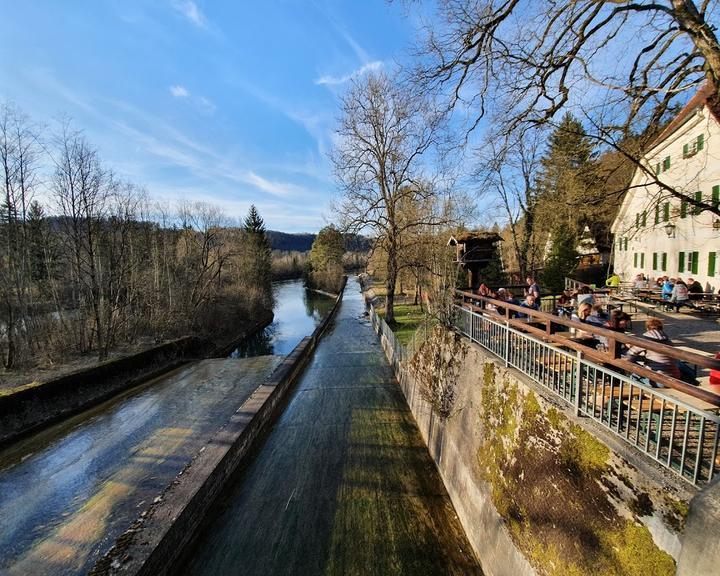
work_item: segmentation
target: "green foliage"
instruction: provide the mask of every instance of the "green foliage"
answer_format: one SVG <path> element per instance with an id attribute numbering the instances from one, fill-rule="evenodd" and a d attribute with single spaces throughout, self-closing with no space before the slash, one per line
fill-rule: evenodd
<path id="1" fill-rule="evenodd" d="M 252 205 L 244 221 L 244 228 L 242 240 L 242 250 L 244 254 L 242 274 L 245 285 L 252 287 L 261 293 L 266 303 L 270 304 L 272 297 L 272 264 L 270 243 L 266 235 L 264 222 L 254 205 Z"/>
<path id="2" fill-rule="evenodd" d="M 244 227 L 246 232 L 265 235 L 266 229 L 265 230 L 264 220 L 260 216 L 254 204 L 251 206 L 248 213 L 244 220 Z"/>
<path id="3" fill-rule="evenodd" d="M 327 226 L 320 231 L 314 241 L 310 252 L 307 279 L 308 286 L 335 293 L 339 292 L 342 280 L 343 272 L 342 260 L 345 250 L 345 243 L 343 235 L 333 226 Z"/>
<path id="4" fill-rule="evenodd" d="M 565 277 L 570 275 L 577 265 L 579 255 L 576 248 L 576 238 L 574 233 L 567 227 L 563 226 L 559 226 L 552 232 L 552 246 L 542 273 L 541 282 L 544 288 L 555 293 L 560 293 L 564 288 L 564 281 Z"/>

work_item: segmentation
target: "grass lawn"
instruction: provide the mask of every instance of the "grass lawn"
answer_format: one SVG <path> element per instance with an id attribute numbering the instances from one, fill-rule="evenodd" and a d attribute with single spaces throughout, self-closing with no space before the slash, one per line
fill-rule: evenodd
<path id="1" fill-rule="evenodd" d="M 394 307 L 396 325 L 392 327 L 393 331 L 401 344 L 405 347 L 412 339 L 413 335 L 418 327 L 422 325 L 426 318 L 425 314 L 421 309 L 419 305 L 403 304 L 396 304 Z M 384 308 L 379 308 L 378 313 L 381 317 L 385 318 L 385 312 Z"/>

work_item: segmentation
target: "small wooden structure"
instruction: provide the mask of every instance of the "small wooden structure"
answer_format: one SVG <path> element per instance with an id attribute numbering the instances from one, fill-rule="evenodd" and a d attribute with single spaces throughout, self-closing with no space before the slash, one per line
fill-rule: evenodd
<path id="1" fill-rule="evenodd" d="M 446 245 L 457 248 L 455 261 L 459 267 L 467 272 L 468 287 L 475 290 L 482 281 L 482 270 L 488 266 L 491 262 L 499 257 L 499 252 L 496 248 L 496 244 L 504 239 L 496 232 L 465 232 L 455 236 L 451 236 Z"/>

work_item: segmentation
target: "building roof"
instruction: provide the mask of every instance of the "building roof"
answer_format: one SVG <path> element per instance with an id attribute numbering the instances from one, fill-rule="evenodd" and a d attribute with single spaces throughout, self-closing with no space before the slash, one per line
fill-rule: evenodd
<path id="1" fill-rule="evenodd" d="M 667 138 L 674 132 L 699 109 L 705 106 L 713 115 L 718 122 L 720 122 L 720 112 L 714 104 L 708 101 L 711 97 L 718 96 L 712 86 L 706 82 L 693 96 L 682 109 L 654 141 L 651 147 L 655 146 Z"/>
<path id="2" fill-rule="evenodd" d="M 448 242 L 448 245 L 453 246 L 459 243 L 467 243 L 473 240 L 492 242 L 503 241 L 502 237 L 497 232 L 491 232 L 482 231 L 478 232 L 465 232 L 461 233 L 456 236 L 451 236 Z"/>

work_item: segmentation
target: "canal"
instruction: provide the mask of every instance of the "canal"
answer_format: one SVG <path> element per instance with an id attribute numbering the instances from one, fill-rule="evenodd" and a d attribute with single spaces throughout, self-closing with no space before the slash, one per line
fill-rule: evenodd
<path id="1" fill-rule="evenodd" d="M 317 576 L 349 575 L 480 576 L 482 572 L 435 466 L 367 317 L 357 279 L 350 279 L 336 317 L 294 389 L 287 406 L 256 455 L 228 486 L 194 546 L 176 572 L 190 576 L 223 576 L 236 573 L 248 576 L 292 575 Z"/>
<path id="2" fill-rule="evenodd" d="M 298 342 L 313 331 L 332 304 L 331 298 L 304 290 L 301 280 L 276 283 L 275 322 L 255 339 L 233 353 L 234 360 L 206 360 L 186 365 L 84 412 L 19 441 L 0 452 L 0 574 L 84 574 L 162 489 L 169 483 Z"/>

